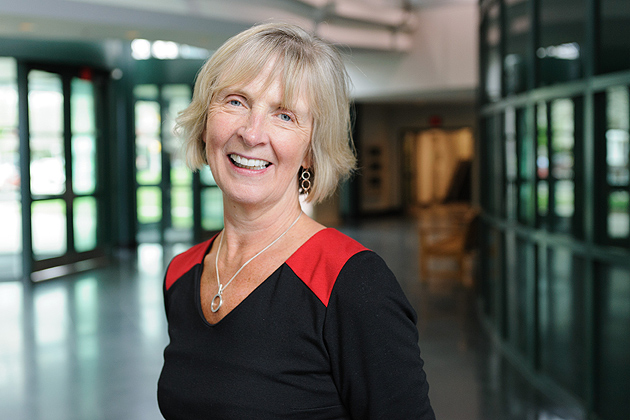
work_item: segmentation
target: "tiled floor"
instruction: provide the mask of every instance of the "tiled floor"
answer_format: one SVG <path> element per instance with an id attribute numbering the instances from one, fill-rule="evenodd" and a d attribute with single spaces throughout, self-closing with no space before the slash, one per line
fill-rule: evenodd
<path id="1" fill-rule="evenodd" d="M 156 420 L 161 418 L 156 401 L 156 384 L 162 361 L 162 351 L 167 342 L 161 284 L 165 265 L 173 254 L 183 250 L 181 245 L 164 250 L 158 245 L 142 245 L 136 254 L 124 257 L 108 267 L 28 286 L 18 282 L 0 282 L 0 419 L 23 420 Z M 430 395 L 438 420 L 567 420 L 581 417 L 563 411 L 528 386 L 518 374 L 498 355 L 482 332 L 475 319 L 475 299 L 465 289 L 455 288 L 437 293 L 419 285 L 418 276 L 416 229 L 412 220 L 390 219 L 339 228 L 380 254 L 390 265 L 420 315 L 420 343 L 431 388 Z"/>

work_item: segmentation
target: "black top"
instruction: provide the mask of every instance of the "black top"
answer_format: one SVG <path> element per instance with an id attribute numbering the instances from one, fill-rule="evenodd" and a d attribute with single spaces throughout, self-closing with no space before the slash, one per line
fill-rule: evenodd
<path id="1" fill-rule="evenodd" d="M 164 364 L 158 386 L 159 408 L 166 419 L 424 419 L 435 419 L 428 397 L 428 387 L 418 346 L 416 315 L 392 273 L 380 257 L 334 229 L 325 229 L 312 237 L 241 303 L 216 324 L 208 324 L 203 314 L 200 301 L 200 281 L 204 258 L 211 246 L 211 240 L 198 245 L 174 258 L 167 271 L 164 287 L 164 295 L 170 341 L 164 352 Z"/>

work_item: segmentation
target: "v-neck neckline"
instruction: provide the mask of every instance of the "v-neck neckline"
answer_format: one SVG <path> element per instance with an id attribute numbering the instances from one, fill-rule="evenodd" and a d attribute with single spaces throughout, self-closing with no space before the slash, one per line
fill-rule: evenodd
<path id="1" fill-rule="evenodd" d="M 204 266 L 204 262 L 206 257 L 212 248 L 212 245 L 219 235 L 219 233 L 215 234 L 209 241 L 201 260 L 200 267 L 195 277 L 195 306 L 196 304 L 198 314 L 205 325 L 210 328 L 214 328 L 222 324 L 225 319 L 231 316 L 232 313 L 236 311 L 244 304 L 248 301 L 250 297 L 256 293 L 264 285 L 268 283 L 271 278 L 278 275 L 280 270 L 287 264 L 287 261 L 300 252 L 317 236 L 323 232 L 334 229 L 332 228 L 325 228 L 318 231 L 309 238 L 287 258 L 266 278 L 257 286 L 239 303 L 220 319 L 216 323 L 212 323 L 207 320 L 202 308 L 201 297 L 201 282 Z"/>

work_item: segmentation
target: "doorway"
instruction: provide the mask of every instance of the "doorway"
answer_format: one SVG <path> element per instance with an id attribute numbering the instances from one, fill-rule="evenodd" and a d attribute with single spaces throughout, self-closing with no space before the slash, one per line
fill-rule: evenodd
<path id="1" fill-rule="evenodd" d="M 141 84 L 134 87 L 135 111 L 135 150 L 137 227 L 136 236 L 137 243 L 184 243 L 197 242 L 223 227 L 223 206 L 222 195 L 216 184 L 208 167 L 193 173 L 185 163 L 180 139 L 173 132 L 177 115 L 191 102 L 192 90 L 188 84 Z"/>
<path id="2" fill-rule="evenodd" d="M 34 280 L 47 277 L 45 270 L 103 256 L 105 241 L 102 234 L 104 210 L 103 201 L 103 186 L 99 176 L 99 148 L 102 142 L 102 125 L 104 93 L 106 77 L 90 68 L 39 66 L 24 66 L 23 71 L 18 74 L 19 85 L 26 86 L 24 102 L 28 111 L 26 115 L 21 116 L 24 129 L 20 131 L 22 169 L 21 175 L 24 260 L 24 266 Z"/>
<path id="3" fill-rule="evenodd" d="M 406 207 L 415 208 L 421 208 L 453 201 L 470 201 L 471 187 L 471 169 L 474 147 L 472 129 L 467 128 L 451 129 L 434 128 L 418 131 L 409 131 L 405 133 L 403 138 L 404 162 L 404 198 Z"/>

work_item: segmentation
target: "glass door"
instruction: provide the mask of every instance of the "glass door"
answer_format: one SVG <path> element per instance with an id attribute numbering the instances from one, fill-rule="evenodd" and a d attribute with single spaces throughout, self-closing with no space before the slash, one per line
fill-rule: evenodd
<path id="1" fill-rule="evenodd" d="M 102 254 L 97 228 L 100 215 L 97 175 L 97 136 L 96 87 L 91 70 L 53 70 L 33 68 L 27 72 L 28 100 L 28 130 L 30 178 L 30 241 L 32 249 L 32 272 L 96 257 Z"/>
<path id="2" fill-rule="evenodd" d="M 0 244 L 0 280 L 7 279 L 13 280 L 19 278 L 22 273 L 21 255 L 22 251 L 22 226 L 20 187 L 20 163 L 18 125 L 18 102 L 17 65 L 15 59 L 7 57 L 0 57 L 0 230 L 2 237 Z"/>
<path id="3" fill-rule="evenodd" d="M 222 195 L 207 167 L 200 172 L 192 173 L 185 163 L 182 153 L 181 141 L 173 132 L 177 115 L 189 104 L 191 97 L 191 86 L 180 84 L 167 84 L 163 85 L 146 84 L 136 86 L 134 90 L 135 103 L 136 151 L 136 159 L 137 241 L 141 243 L 184 242 L 198 241 L 205 236 L 204 232 L 211 232 L 223 228 Z"/>
<path id="4" fill-rule="evenodd" d="M 32 70 L 28 77 L 29 95 L 30 174 L 32 248 L 34 259 L 38 261 L 64 256 L 68 249 L 68 228 L 66 214 L 69 208 L 64 197 L 66 190 L 66 166 L 64 136 L 64 109 L 63 84 L 61 75 L 37 70 Z"/>

